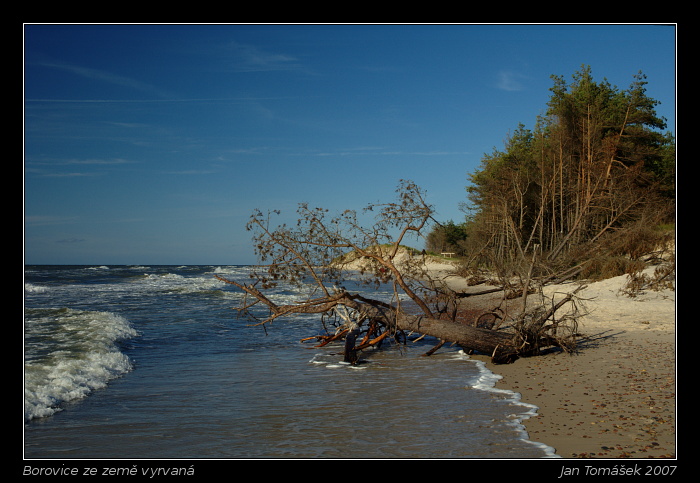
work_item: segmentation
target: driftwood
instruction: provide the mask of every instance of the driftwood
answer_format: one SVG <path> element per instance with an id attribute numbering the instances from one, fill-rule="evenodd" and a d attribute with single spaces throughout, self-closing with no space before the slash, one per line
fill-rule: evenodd
<path id="1" fill-rule="evenodd" d="M 558 345 L 556 337 L 552 333 L 551 327 L 557 328 L 555 323 L 545 327 L 547 323 L 556 311 L 572 299 L 574 293 L 570 294 L 557 304 L 514 332 L 494 330 L 422 315 L 409 314 L 388 304 L 369 299 L 357 294 L 340 291 L 333 295 L 291 305 L 277 305 L 255 287 L 216 276 L 219 280 L 236 286 L 262 303 L 270 310 L 270 316 L 259 324 L 264 324 L 278 317 L 296 313 L 311 314 L 321 314 L 330 312 L 340 307 L 354 311 L 358 316 L 355 327 L 342 329 L 330 336 L 324 337 L 321 346 L 333 341 L 345 338 L 344 358 L 346 362 L 355 363 L 358 359 L 358 351 L 378 344 L 389 336 L 404 332 L 421 334 L 438 338 L 440 342 L 428 355 L 436 350 L 446 342 L 456 344 L 468 351 L 476 351 L 490 356 L 494 363 L 512 363 L 520 357 L 536 355 L 543 346 Z M 355 344 L 362 332 L 360 325 L 365 321 L 369 322 L 366 334 L 359 345 Z"/>
<path id="2" fill-rule="evenodd" d="M 247 294 L 239 311 L 252 316 L 251 307 L 263 305 L 270 314 L 257 325 L 264 325 L 278 318 L 294 314 L 320 314 L 323 322 L 330 315 L 334 316 L 335 331 L 316 338 L 321 345 L 344 339 L 346 362 L 357 363 L 359 350 L 379 345 L 392 338 L 399 342 L 405 342 L 409 334 L 435 337 L 439 343 L 424 355 L 431 355 L 446 343 L 457 344 L 469 351 L 476 351 L 489 355 L 494 362 L 508 363 L 520 357 L 537 354 L 543 346 L 561 345 L 561 339 L 556 333 L 556 323 L 549 323 L 553 313 L 541 308 L 530 315 L 525 312 L 530 285 L 532 266 L 523 287 L 504 291 L 504 298 L 522 297 L 522 317 L 510 326 L 510 332 L 499 328 L 504 317 L 493 311 L 467 323 L 457 320 L 459 306 L 470 303 L 472 294 L 457 294 L 426 271 L 424 255 L 417 257 L 401 243 L 410 235 L 423 236 L 433 217 L 434 210 L 425 200 L 425 193 L 412 181 L 400 180 L 396 202 L 373 204 L 363 210 L 363 218 L 371 212 L 374 220 L 371 226 L 363 226 L 355 210 L 345 210 L 331 218 L 326 209 L 299 204 L 297 224 L 282 224 L 272 229 L 270 216 L 278 211 L 265 214 L 256 209 L 245 228 L 253 232 L 253 245 L 262 264 L 250 273 L 253 284 L 245 284 L 219 277 L 223 281 L 234 285 Z M 362 284 L 391 284 L 398 300 L 404 294 L 411 302 L 393 305 L 352 293 L 343 288 L 347 273 L 354 269 Z M 266 296 L 265 291 L 280 283 L 307 287 L 310 299 L 287 305 L 279 305 Z M 505 290 L 497 288 L 481 294 Z"/>

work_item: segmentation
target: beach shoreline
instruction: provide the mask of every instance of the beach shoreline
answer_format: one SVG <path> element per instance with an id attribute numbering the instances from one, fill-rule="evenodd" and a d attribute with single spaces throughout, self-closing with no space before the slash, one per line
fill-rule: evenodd
<path id="1" fill-rule="evenodd" d="M 585 312 L 577 321 L 581 338 L 576 352 L 572 354 L 551 350 L 537 356 L 519 359 L 511 364 L 493 364 L 488 355 L 472 354 L 471 358 L 482 361 L 490 371 L 501 377 L 494 387 L 520 393 L 521 402 L 537 406 L 537 414 L 522 422 L 530 440 L 554 448 L 556 455 L 565 458 L 676 458 L 676 346 L 675 289 L 647 290 L 631 297 L 622 291 L 629 279 L 628 274 L 588 284 L 576 295 Z M 485 286 L 469 286 L 464 278 L 454 275 L 456 261 L 428 257 L 424 259 L 426 273 L 434 280 L 440 280 L 456 292 L 477 292 L 485 290 Z M 461 304 L 464 311 L 485 311 L 499 305 L 502 294 L 466 297 Z M 579 283 L 572 282 L 545 286 L 542 294 L 557 301 L 577 288 Z M 508 306 L 518 310 L 522 304 L 520 298 L 508 302 Z M 649 266 L 644 272 L 651 277 L 655 267 Z M 362 266 L 354 263 L 351 268 L 358 269 Z"/>
<path id="2" fill-rule="evenodd" d="M 563 458 L 676 458 L 676 363 L 675 291 L 667 289 L 660 291 L 648 290 L 632 298 L 621 291 L 628 279 L 627 275 L 588 284 L 578 295 L 587 313 L 578 319 L 579 333 L 583 336 L 577 351 L 571 355 L 554 349 L 538 356 L 519 359 L 511 364 L 492 364 L 489 356 L 476 354 L 469 356 L 485 363 L 486 367 L 500 377 L 495 387 L 520 393 L 522 402 L 538 406 L 537 414 L 522 422 L 531 440 L 554 448 L 557 455 Z M 561 297 L 577 288 L 577 282 L 544 287 L 545 295 Z M 453 282 L 458 285 L 461 281 L 454 276 Z"/>

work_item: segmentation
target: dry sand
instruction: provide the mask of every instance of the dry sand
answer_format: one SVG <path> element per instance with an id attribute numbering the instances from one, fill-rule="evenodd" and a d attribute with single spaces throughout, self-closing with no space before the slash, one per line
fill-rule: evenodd
<path id="1" fill-rule="evenodd" d="M 475 355 L 471 357 L 484 361 L 491 371 L 502 376 L 496 387 L 514 391 L 521 394 L 522 401 L 538 406 L 537 415 L 523 422 L 531 440 L 553 447 L 558 455 L 564 458 L 676 458 L 676 315 L 674 290 L 648 291 L 632 298 L 621 292 L 629 277 L 625 275 L 590 284 L 577 295 L 583 300 L 587 314 L 579 319 L 579 332 L 584 336 L 576 353 L 571 354 L 555 351 L 535 357 L 522 358 L 509 365 L 493 365 L 487 356 Z M 449 261 L 426 260 L 432 276 L 442 277 L 457 291 L 480 290 L 484 288 L 467 287 L 465 279 L 449 275 L 455 268 Z M 560 297 L 575 290 L 579 284 L 566 283 L 545 287 L 545 295 Z M 468 303 L 477 302 L 469 296 Z"/>
<path id="2" fill-rule="evenodd" d="M 627 275 L 589 284 L 578 295 L 584 299 L 588 314 L 579 319 L 579 332 L 585 336 L 574 355 L 554 351 L 540 356 L 520 359 L 509 365 L 492 365 L 487 356 L 472 355 L 485 362 L 491 371 L 502 376 L 496 387 L 520 392 L 523 401 L 538 406 L 537 416 L 524 421 L 530 440 L 543 443 L 554 448 L 557 455 L 566 458 L 675 458 L 676 452 L 676 371 L 675 290 L 649 291 L 631 298 L 620 291 L 628 280 Z M 545 294 L 563 294 L 573 292 L 577 283 L 546 287 Z M 445 270 L 440 266 L 434 266 L 436 271 Z M 464 283 L 455 277 L 453 283 Z"/>

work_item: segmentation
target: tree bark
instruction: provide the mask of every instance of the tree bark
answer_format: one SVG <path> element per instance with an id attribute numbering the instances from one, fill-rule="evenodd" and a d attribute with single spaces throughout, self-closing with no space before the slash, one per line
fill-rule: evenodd
<path id="1" fill-rule="evenodd" d="M 296 313 L 313 314 L 325 313 L 340 305 L 358 311 L 361 321 L 373 321 L 383 325 L 386 332 L 376 340 L 382 340 L 387 334 L 402 331 L 417 333 L 434 337 L 443 342 L 455 343 L 469 351 L 476 351 L 491 356 L 493 363 L 512 363 L 521 356 L 535 355 L 531 347 L 539 349 L 542 342 L 552 346 L 553 340 L 541 330 L 554 312 L 571 299 L 571 294 L 535 322 L 539 329 L 526 336 L 533 340 L 523 341 L 522 335 L 472 326 L 449 320 L 438 319 L 422 315 L 408 314 L 392 306 L 366 298 L 360 295 L 343 292 L 330 296 L 298 304 L 278 306 L 254 287 L 216 276 L 219 280 L 235 285 L 256 298 L 270 309 L 271 315 L 261 325 L 280 316 Z M 356 348 L 355 342 L 360 332 L 356 327 L 345 336 L 344 360 L 354 364 L 357 360 L 357 351 L 371 344 L 362 344 Z"/>
<path id="2" fill-rule="evenodd" d="M 480 328 L 445 320 L 433 319 L 420 316 L 400 315 L 397 321 L 397 327 L 402 330 L 416 332 L 436 337 L 444 341 L 456 343 L 467 351 L 477 351 L 491 356 L 493 363 L 512 363 L 519 357 L 518 351 L 513 343 L 513 335 L 498 331 Z"/>
<path id="3" fill-rule="evenodd" d="M 469 351 L 477 351 L 490 356 L 493 363 L 511 363 L 518 359 L 520 354 L 527 354 L 520 350 L 516 344 L 514 335 L 499 331 L 470 326 L 465 324 L 448 320 L 437 319 L 424 316 L 407 314 L 388 307 L 379 307 L 363 302 L 358 302 L 355 297 L 347 293 L 347 298 L 339 299 L 337 303 L 359 311 L 369 318 L 379 320 L 391 330 L 407 331 L 435 337 L 445 342 L 455 343 Z"/>
<path id="4" fill-rule="evenodd" d="M 358 361 L 358 356 L 357 351 L 355 347 L 355 342 L 360 332 L 360 328 L 355 328 L 346 335 L 344 351 L 344 362 L 354 364 Z"/>

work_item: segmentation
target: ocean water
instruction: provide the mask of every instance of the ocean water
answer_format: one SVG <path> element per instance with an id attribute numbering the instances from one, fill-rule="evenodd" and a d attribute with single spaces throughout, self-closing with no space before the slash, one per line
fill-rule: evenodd
<path id="1" fill-rule="evenodd" d="M 243 296 L 235 287 L 216 280 L 215 274 L 246 281 L 249 266 L 25 266 L 24 295 L 24 457 L 28 459 L 113 458 L 251 459 L 390 458 L 541 458 L 553 456 L 553 448 L 529 441 L 521 421 L 535 414 L 537 407 L 520 402 L 518 394 L 493 388 L 498 377 L 457 348 L 442 348 L 432 357 L 419 357 L 437 342 L 430 338 L 363 352 L 360 365 L 343 364 L 340 344 L 317 348 L 302 339 L 322 332 L 319 316 L 298 316 L 276 321 L 266 329 L 253 326 L 233 310 Z M 281 287 L 272 296 L 281 303 L 295 301 L 299 294 L 290 287 Z M 380 288 L 371 295 L 390 298 L 389 288 Z"/>

